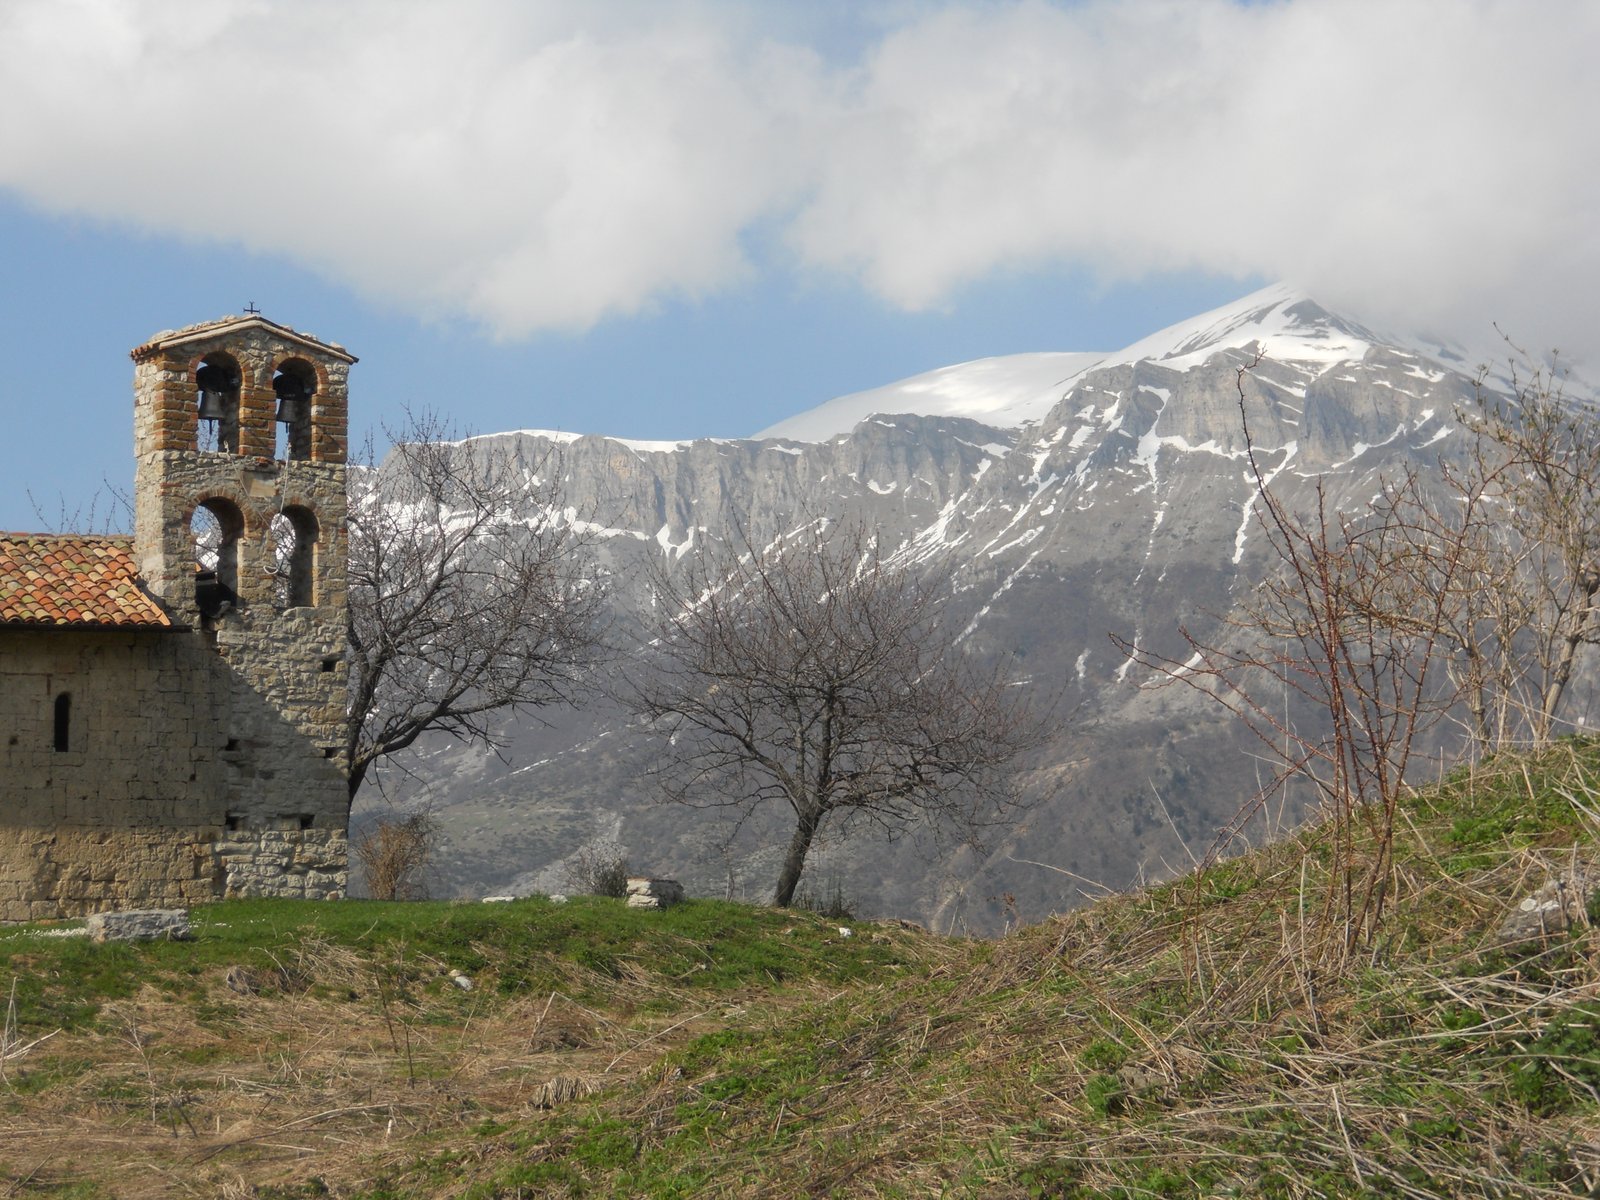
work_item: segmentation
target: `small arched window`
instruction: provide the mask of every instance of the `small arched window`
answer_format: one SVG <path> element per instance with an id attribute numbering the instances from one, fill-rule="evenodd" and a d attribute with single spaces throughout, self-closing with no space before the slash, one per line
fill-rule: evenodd
<path id="1" fill-rule="evenodd" d="M 67 692 L 62 692 L 56 696 L 54 703 L 54 751 L 59 752 L 66 752 L 70 749 L 71 721 L 71 695 Z"/>
<path id="2" fill-rule="evenodd" d="M 319 530 L 315 515 L 308 509 L 297 506 L 287 506 L 272 518 L 270 528 L 273 545 L 273 570 L 275 581 L 275 603 L 278 608 L 309 607 L 316 603 L 315 586 L 316 549 Z"/>
<path id="3" fill-rule="evenodd" d="M 239 448 L 239 404 L 242 373 L 236 360 L 225 352 L 215 352 L 206 356 L 196 368 L 194 380 L 198 397 L 198 417 L 197 450 L 236 453 Z"/>
<path id="4" fill-rule="evenodd" d="M 196 606 L 205 618 L 218 618 L 238 604 L 238 546 L 244 531 L 244 522 L 239 509 L 229 501 L 218 497 L 200 501 L 191 517 L 190 528 L 196 575 Z"/>
<path id="5" fill-rule="evenodd" d="M 317 386 L 315 369 L 303 359 L 290 359 L 280 364 L 273 377 L 273 387 L 277 402 L 275 417 L 279 431 L 276 457 L 285 460 L 302 460 L 310 457 L 311 443 L 311 405 Z"/>

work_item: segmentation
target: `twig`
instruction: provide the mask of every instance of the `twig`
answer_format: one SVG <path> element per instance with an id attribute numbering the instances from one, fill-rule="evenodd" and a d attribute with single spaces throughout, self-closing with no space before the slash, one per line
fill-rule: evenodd
<path id="1" fill-rule="evenodd" d="M 197 1163 L 204 1162 L 229 1149 L 242 1145 L 259 1142 L 297 1127 L 343 1116 L 366 1112 L 393 1109 L 393 1103 L 385 1102 L 329 1109 L 294 1120 L 257 1134 L 229 1140 L 206 1149 L 192 1160 Z"/>
<path id="2" fill-rule="evenodd" d="M 623 1058 L 653 1041 L 665 1036 L 674 1030 L 690 1022 L 706 1016 L 708 1012 L 701 1012 L 692 1015 L 650 1035 L 639 1042 L 627 1048 L 611 1060 L 603 1073 L 607 1073 L 620 1062 Z"/>

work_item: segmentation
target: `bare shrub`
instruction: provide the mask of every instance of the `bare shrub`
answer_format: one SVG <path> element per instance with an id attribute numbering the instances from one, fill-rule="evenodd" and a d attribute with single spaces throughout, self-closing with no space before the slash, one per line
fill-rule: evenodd
<path id="1" fill-rule="evenodd" d="M 352 848 L 361 868 L 368 893 L 372 898 L 382 900 L 412 900 L 425 898 L 427 894 L 426 870 L 431 860 L 437 833 L 437 825 L 428 810 L 419 810 L 409 814 L 383 817 L 354 840 Z"/>
<path id="2" fill-rule="evenodd" d="M 621 898 L 626 896 L 630 865 L 622 847 L 613 841 L 583 848 L 567 859 L 563 869 L 563 882 L 568 891 L 580 895 L 591 895 Z"/>

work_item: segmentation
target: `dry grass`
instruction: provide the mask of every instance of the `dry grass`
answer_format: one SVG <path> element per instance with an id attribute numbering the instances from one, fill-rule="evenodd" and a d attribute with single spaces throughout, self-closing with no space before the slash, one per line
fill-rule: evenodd
<path id="1" fill-rule="evenodd" d="M 59 1195 L 116 1197 L 362 1195 L 403 1165 L 442 1148 L 476 1146 L 490 1155 L 495 1130 L 627 1085 L 669 1052 L 710 1031 L 799 1003 L 824 985 L 801 981 L 786 990 L 695 991 L 627 962 L 613 975 L 565 963 L 563 986 L 539 993 L 505 996 L 488 973 L 465 991 L 451 980 L 445 964 L 412 953 L 403 958 L 311 935 L 264 970 L 211 966 L 177 986 L 169 978 L 102 1005 L 94 1021 L 27 1045 L 6 1034 L 9 1074 L 0 1080 L 0 1196 Z"/>
<path id="2" fill-rule="evenodd" d="M 216 1195 L 223 1186 L 286 1185 L 319 1176 L 336 1193 L 369 1185 L 376 1171 L 416 1153 L 421 1144 L 467 1138 L 474 1126 L 551 1107 L 551 1079 L 583 1079 L 563 1099 L 624 1080 L 709 1025 L 705 1012 L 640 1014 L 624 996 L 610 1014 L 591 1010 L 559 994 L 524 998 L 490 1012 L 452 1013 L 445 1024 L 429 1002 L 363 1004 L 307 994 L 227 999 L 226 1031 L 215 1020 L 197 1021 L 194 1004 L 145 988 L 136 998 L 108 1004 L 94 1029 L 66 1034 L 32 1056 L 30 1079 L 53 1079 L 47 1088 L 12 1092 L 1 1159 L 17 1181 L 32 1181 L 5 1194 L 24 1195 L 55 1182 L 96 1180 L 105 1194 L 136 1199 L 177 1194 Z M 320 988 L 372 981 L 346 954 L 326 954 L 310 969 Z M 218 998 L 228 994 L 219 974 L 196 984 Z"/>
<path id="3" fill-rule="evenodd" d="M 1567 820 L 1521 829 L 1516 793 L 1536 782 L 1516 765 L 1406 808 L 1388 878 L 1391 920 L 1340 972 L 1309 948 L 1345 932 L 1315 927 L 1326 876 L 1316 833 L 1137 895 L 1118 897 L 985 946 L 940 942 L 917 980 L 852 990 L 741 1039 L 693 1046 L 638 1083 L 515 1143 L 478 1195 L 665 1194 L 778 1198 L 796 1193 L 877 1196 L 1563 1196 L 1600 1194 L 1600 935 L 1590 926 L 1504 951 L 1492 935 L 1516 899 L 1594 855 L 1598 830 L 1581 811 L 1598 793 L 1593 752 L 1546 760 L 1530 808 L 1567 795 Z M 623 1129 L 638 1139 L 635 1148 L 608 1162 L 602 1136 Z"/>
<path id="4" fill-rule="evenodd" d="M 8 998 L 3 1022 L 0 1022 L 0 1085 L 9 1082 L 7 1071 L 8 1064 L 18 1063 L 39 1046 L 55 1036 L 55 1031 L 29 1041 L 24 1041 L 18 1032 L 16 993 L 16 984 L 14 980 Z"/>

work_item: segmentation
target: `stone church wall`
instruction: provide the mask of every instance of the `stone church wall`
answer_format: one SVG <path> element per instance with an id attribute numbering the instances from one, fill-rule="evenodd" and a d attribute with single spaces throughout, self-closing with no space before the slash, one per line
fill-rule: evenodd
<path id="1" fill-rule="evenodd" d="M 270 895 L 331 899 L 345 892 L 347 792 L 339 763 L 317 753 L 304 733 L 287 722 L 228 669 L 200 637 L 188 631 L 116 632 L 0 629 L 6 679 L 0 690 L 0 921 L 26 921 L 122 908 L 183 906 L 224 896 Z M 58 697 L 69 696 L 64 749 L 58 749 Z"/>

